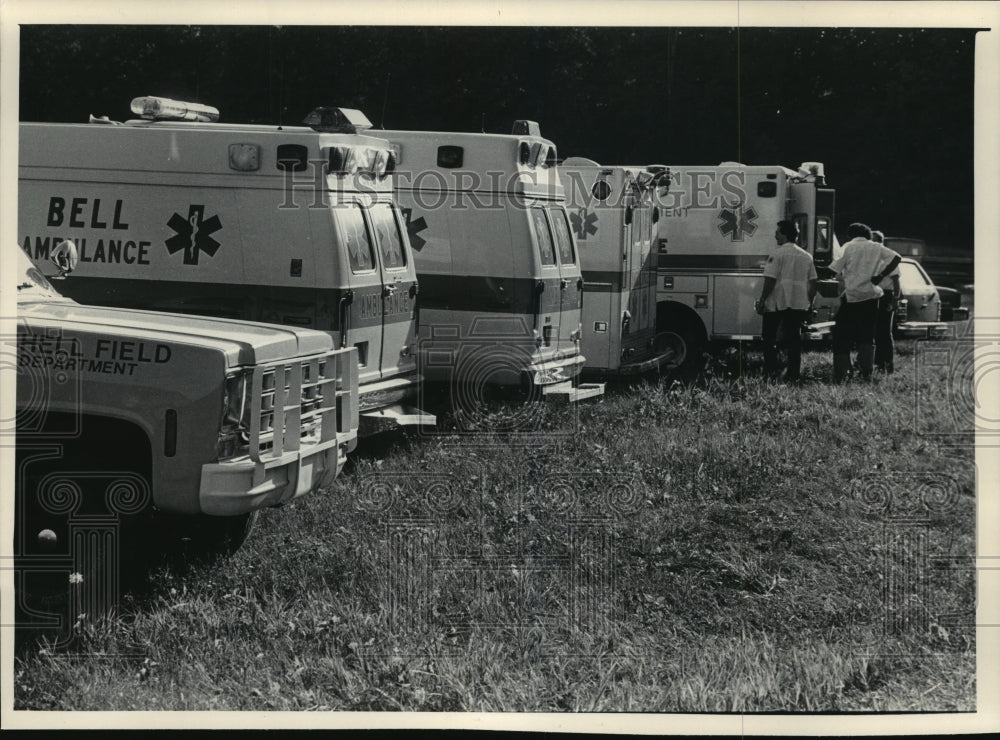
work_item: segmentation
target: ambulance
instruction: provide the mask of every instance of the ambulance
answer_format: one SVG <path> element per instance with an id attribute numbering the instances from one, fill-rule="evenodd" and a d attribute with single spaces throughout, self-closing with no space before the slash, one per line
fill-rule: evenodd
<path id="1" fill-rule="evenodd" d="M 601 394 L 604 385 L 577 382 L 585 360 L 580 350 L 583 280 L 556 164 L 556 146 L 541 136 L 537 122 L 516 121 L 512 135 L 386 130 L 376 132 L 392 144 L 398 169 L 396 181 L 398 200 L 406 219 L 420 283 L 420 369 L 425 378 L 450 382 L 525 387 L 574 401 Z"/>
<path id="2" fill-rule="evenodd" d="M 417 279 L 404 221 L 393 199 L 393 155 L 386 140 L 362 134 L 372 125 L 359 110 L 324 107 L 311 112 L 302 126 L 237 125 L 219 122 L 215 107 L 155 97 L 134 98 L 130 108 L 138 118 L 121 123 L 92 117 L 89 124 L 21 123 L 20 132 L 19 191 L 19 245 L 45 271 L 50 253 L 64 240 L 73 240 L 79 251 L 79 269 L 65 291 L 72 298 L 90 304 L 254 320 L 322 330 L 333 335 L 336 346 L 357 348 L 362 435 L 395 424 L 434 424 L 434 417 L 411 406 L 420 388 L 415 356 Z"/>
<path id="3" fill-rule="evenodd" d="M 799 245 L 812 256 L 818 269 L 826 267 L 833 259 L 835 237 L 833 233 L 835 190 L 826 186 L 823 164 L 807 161 L 795 171 L 781 166 L 751 166 L 726 161 L 718 166 L 670 166 L 670 190 L 657 190 L 657 295 L 656 322 L 661 338 L 667 338 L 677 354 L 678 367 L 690 369 L 700 365 L 702 353 L 709 344 L 751 342 L 760 339 L 762 319 L 753 308 L 761 292 L 764 266 L 775 245 L 775 233 L 778 220 L 791 220 L 799 226 Z M 807 335 L 820 337 L 829 329 L 836 309 L 836 281 L 821 281 L 824 298 Z"/>
<path id="4" fill-rule="evenodd" d="M 653 204 L 653 191 L 669 182 L 669 172 L 655 168 L 600 165 L 586 158 L 571 157 L 559 164 L 560 178 L 566 192 L 571 225 L 579 251 L 584 285 L 582 331 L 582 350 L 586 360 L 585 371 L 589 374 L 637 374 L 661 369 L 669 366 L 674 353 L 656 344 L 656 253 L 653 247 L 658 210 Z"/>

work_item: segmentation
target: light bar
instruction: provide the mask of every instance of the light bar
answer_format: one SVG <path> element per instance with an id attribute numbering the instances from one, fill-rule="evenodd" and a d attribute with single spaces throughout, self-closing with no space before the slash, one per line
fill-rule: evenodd
<path id="1" fill-rule="evenodd" d="M 176 120 L 210 122 L 217 122 L 219 118 L 219 111 L 214 107 L 191 102 L 177 101 L 166 98 L 151 96 L 133 98 L 131 105 L 131 109 L 133 113 L 147 120 Z"/>
<path id="2" fill-rule="evenodd" d="M 524 119 L 519 119 L 514 121 L 512 131 L 512 135 L 521 135 L 537 137 L 541 136 L 539 123 Z"/>
<path id="3" fill-rule="evenodd" d="M 822 177 L 825 175 L 823 162 L 803 162 L 798 169 L 800 174 L 817 176 Z"/>
<path id="4" fill-rule="evenodd" d="M 340 133 L 355 133 L 372 128 L 372 123 L 360 110 L 327 106 L 316 107 L 302 122 L 319 132 Z"/>

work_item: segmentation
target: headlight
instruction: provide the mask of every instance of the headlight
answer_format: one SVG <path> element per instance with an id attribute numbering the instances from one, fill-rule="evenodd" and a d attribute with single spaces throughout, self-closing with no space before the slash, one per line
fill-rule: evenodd
<path id="1" fill-rule="evenodd" d="M 218 446 L 218 458 L 223 459 L 230 458 L 244 453 L 248 438 L 247 434 L 249 413 L 248 396 L 250 389 L 250 381 L 248 370 L 229 374 L 226 379 Z"/>

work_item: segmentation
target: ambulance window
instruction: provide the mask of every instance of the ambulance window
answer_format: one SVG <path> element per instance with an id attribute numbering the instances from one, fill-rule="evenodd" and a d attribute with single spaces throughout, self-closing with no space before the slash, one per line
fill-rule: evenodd
<path id="1" fill-rule="evenodd" d="M 830 223 L 828 218 L 817 218 L 816 231 L 816 242 L 814 252 L 816 254 L 825 254 L 830 252 Z"/>
<path id="2" fill-rule="evenodd" d="M 348 172 L 351 159 L 351 148 L 344 146 L 333 146 L 327 148 L 327 168 L 329 173 L 343 174 Z"/>
<path id="3" fill-rule="evenodd" d="M 567 222 L 565 212 L 557 208 L 551 208 L 549 213 L 553 226 L 553 230 L 559 251 L 560 262 L 563 264 L 575 264 L 575 258 L 571 236 Z"/>
<path id="4" fill-rule="evenodd" d="M 374 204 L 370 210 L 384 267 L 388 269 L 401 269 L 406 267 L 406 259 L 401 235 L 398 224 L 389 204 Z"/>
<path id="5" fill-rule="evenodd" d="M 464 156 L 464 150 L 462 146 L 444 145 L 438 147 L 437 160 L 437 166 L 444 168 L 457 168 L 463 166 Z"/>
<path id="6" fill-rule="evenodd" d="M 299 144 L 286 144 L 277 146 L 277 168 L 280 170 L 303 171 L 307 169 L 308 151 L 307 147 Z"/>
<path id="7" fill-rule="evenodd" d="M 549 266 L 556 264 L 556 258 L 551 235 L 543 209 L 539 208 L 530 208 L 536 239 L 542 265 Z"/>
<path id="8" fill-rule="evenodd" d="M 383 171 L 380 176 L 380 179 L 393 174 L 396 168 L 397 160 L 395 151 L 391 150 L 388 150 L 384 153 L 385 157 L 385 166 Z"/>
<path id="9" fill-rule="evenodd" d="M 374 270 L 374 256 L 371 243 L 365 225 L 363 216 L 359 206 L 352 205 L 341 207 L 334 207 L 333 211 L 338 221 L 343 235 L 352 272 L 356 273 Z"/>
<path id="10" fill-rule="evenodd" d="M 357 160 L 357 171 L 364 176 L 373 177 L 376 173 L 378 151 L 369 147 L 358 147 L 354 149 Z"/>
<path id="11" fill-rule="evenodd" d="M 808 218 L 807 214 L 796 214 L 794 217 L 794 222 L 798 229 L 797 245 L 803 248 L 808 248 L 807 242 L 808 238 L 807 226 Z"/>

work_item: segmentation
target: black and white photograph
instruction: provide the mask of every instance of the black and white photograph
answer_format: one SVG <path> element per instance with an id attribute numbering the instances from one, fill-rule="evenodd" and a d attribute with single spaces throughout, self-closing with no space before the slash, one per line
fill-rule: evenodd
<path id="1" fill-rule="evenodd" d="M 2 711 L 5 727 L 477 728 L 649 734 L 884 734 L 999 731 L 997 459 L 1000 432 L 997 178 L 1000 173 L 1000 5 L 995 3 L 581 2 L 415 4 L 319 2 L 82 4 L 13 1 L 0 16 L 0 237 L 0 469 L 2 473 Z"/>

